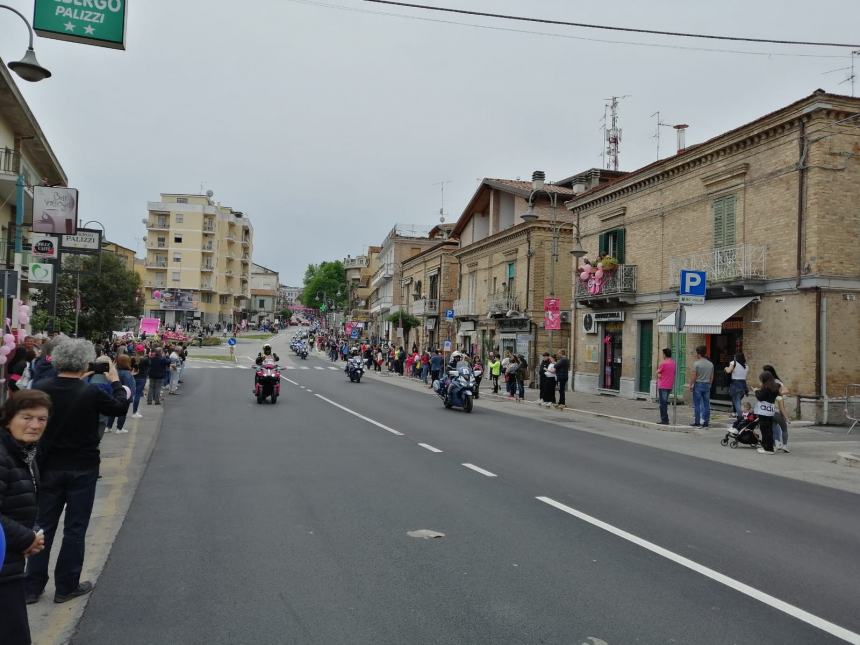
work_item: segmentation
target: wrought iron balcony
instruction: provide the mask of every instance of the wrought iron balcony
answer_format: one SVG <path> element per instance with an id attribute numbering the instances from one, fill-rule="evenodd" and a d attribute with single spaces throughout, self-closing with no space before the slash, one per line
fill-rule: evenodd
<path id="1" fill-rule="evenodd" d="M 347 258 L 343 260 L 344 269 L 364 268 L 368 266 L 368 260 L 367 256 L 359 256 L 352 258 Z"/>
<path id="2" fill-rule="evenodd" d="M 13 149 L 6 147 L 0 148 L 0 173 L 17 175 L 19 172 L 19 165 L 20 155 Z"/>
<path id="3" fill-rule="evenodd" d="M 614 270 L 605 272 L 603 280 L 592 279 L 586 282 L 582 281 L 578 275 L 574 276 L 576 285 L 576 301 L 588 306 L 615 305 L 635 302 L 637 268 L 636 265 L 618 265 Z"/>
<path id="4" fill-rule="evenodd" d="M 170 224 L 169 219 L 165 218 L 152 218 L 147 221 L 147 228 L 151 230 L 170 230 Z"/>
<path id="5" fill-rule="evenodd" d="M 493 316 L 505 316 L 510 311 L 517 312 L 521 312 L 520 306 L 516 294 L 511 294 L 505 291 L 490 294 L 488 300 L 489 314 Z"/>
<path id="6" fill-rule="evenodd" d="M 376 271 L 371 280 L 371 287 L 376 287 L 384 280 L 393 278 L 394 274 L 394 268 L 393 263 L 385 263 Z"/>
<path id="7" fill-rule="evenodd" d="M 456 317 L 469 317 L 477 315 L 477 310 L 476 303 L 474 298 L 461 298 L 454 301 L 453 307 Z"/>
<path id="8" fill-rule="evenodd" d="M 680 283 L 680 270 L 686 270 L 706 271 L 708 284 L 744 281 L 758 281 L 766 279 L 766 246 L 757 246 L 746 244 L 739 244 L 733 246 L 716 249 L 710 251 L 670 258 L 669 264 L 670 278 L 671 285 L 677 287 Z"/>
<path id="9" fill-rule="evenodd" d="M 162 258 L 152 258 L 148 257 L 145 261 L 145 266 L 147 269 L 151 269 L 166 270 L 168 265 L 166 257 Z"/>
<path id="10" fill-rule="evenodd" d="M 435 299 L 422 298 L 411 302 L 411 313 L 416 316 L 436 316 L 439 312 L 439 301 Z"/>
<path id="11" fill-rule="evenodd" d="M 205 253 L 214 253 L 215 251 L 215 246 L 212 242 L 208 242 L 202 246 L 202 251 Z"/>

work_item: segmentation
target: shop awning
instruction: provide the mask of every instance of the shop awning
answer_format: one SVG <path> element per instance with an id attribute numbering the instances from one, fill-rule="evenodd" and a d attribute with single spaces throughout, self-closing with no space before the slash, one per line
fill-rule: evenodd
<path id="1" fill-rule="evenodd" d="M 722 330 L 722 324 L 752 301 L 755 297 L 735 298 L 710 300 L 701 305 L 691 305 L 686 307 L 686 321 L 684 333 L 705 334 L 720 334 Z M 662 333 L 673 333 L 675 329 L 675 312 L 658 322 L 658 331 Z"/>

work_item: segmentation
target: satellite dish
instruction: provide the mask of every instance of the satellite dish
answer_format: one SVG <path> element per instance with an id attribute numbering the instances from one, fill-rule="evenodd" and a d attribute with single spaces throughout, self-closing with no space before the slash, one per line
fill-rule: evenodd
<path id="1" fill-rule="evenodd" d="M 212 198 L 214 195 L 214 191 L 210 189 L 206 191 L 206 195 L 208 198 Z"/>
<path id="2" fill-rule="evenodd" d="M 439 219 L 440 223 L 444 223 L 445 222 L 445 218 L 443 214 Z"/>

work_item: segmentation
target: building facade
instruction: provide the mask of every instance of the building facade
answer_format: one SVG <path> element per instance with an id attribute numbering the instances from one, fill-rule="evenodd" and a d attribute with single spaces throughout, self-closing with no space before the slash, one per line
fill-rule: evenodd
<path id="1" fill-rule="evenodd" d="M 278 296 L 279 276 L 278 272 L 252 262 L 249 312 L 251 321 L 258 324 L 267 321 L 273 323 L 278 316 Z"/>
<path id="2" fill-rule="evenodd" d="M 148 217 L 144 222 L 147 228 L 144 287 L 145 291 L 145 310 L 150 317 L 157 317 L 167 324 L 192 323 L 232 325 L 249 316 L 251 261 L 253 246 L 253 228 L 242 212 L 213 202 L 208 195 L 162 194 L 159 202 L 148 202 Z"/>
<path id="3" fill-rule="evenodd" d="M 847 384 L 860 382 L 860 313 L 857 296 L 860 291 L 860 219 L 856 209 L 860 194 L 860 100 L 818 92 L 748 124 L 574 197 L 566 204 L 579 223 L 590 263 L 579 262 L 574 279 L 575 322 L 574 385 L 577 390 L 611 393 L 630 398 L 654 396 L 655 372 L 662 348 L 675 346 L 681 384 L 687 382 L 694 347 L 704 344 L 717 369 L 712 398 L 727 400 L 729 380 L 723 369 L 738 351 L 745 352 L 753 382 L 764 364 L 772 364 L 791 392 L 790 407 L 793 415 L 822 422 L 833 421 L 841 410 L 837 403 Z M 708 287 L 706 304 L 688 307 L 685 333 L 673 335 L 681 269 L 706 270 Z M 597 277 L 598 261 L 603 260 L 603 276 Z"/>

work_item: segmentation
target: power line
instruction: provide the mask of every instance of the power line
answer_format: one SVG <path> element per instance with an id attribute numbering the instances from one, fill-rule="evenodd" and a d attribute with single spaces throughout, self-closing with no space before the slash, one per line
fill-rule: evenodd
<path id="1" fill-rule="evenodd" d="M 602 25 L 549 19 L 493 13 L 447 7 L 443 7 L 390 0 L 361 0 L 364 2 L 424 10 L 498 19 L 594 29 L 679 37 L 758 43 L 807 46 L 859 48 L 858 44 L 759 38 L 705 34 Z"/>
<path id="2" fill-rule="evenodd" d="M 436 19 L 427 17 L 387 11 L 377 11 L 312 0 L 286 0 L 289 2 L 349 12 L 400 18 L 417 21 L 448 25 L 453 25 L 485 30 L 549 37 L 607 44 L 620 45 L 714 53 L 722 53 L 766 57 L 810 58 L 827 59 L 843 59 L 844 55 L 830 54 L 811 54 L 742 50 L 693 46 L 687 46 L 612 39 L 596 38 L 551 32 L 488 25 L 442 19 Z"/>

